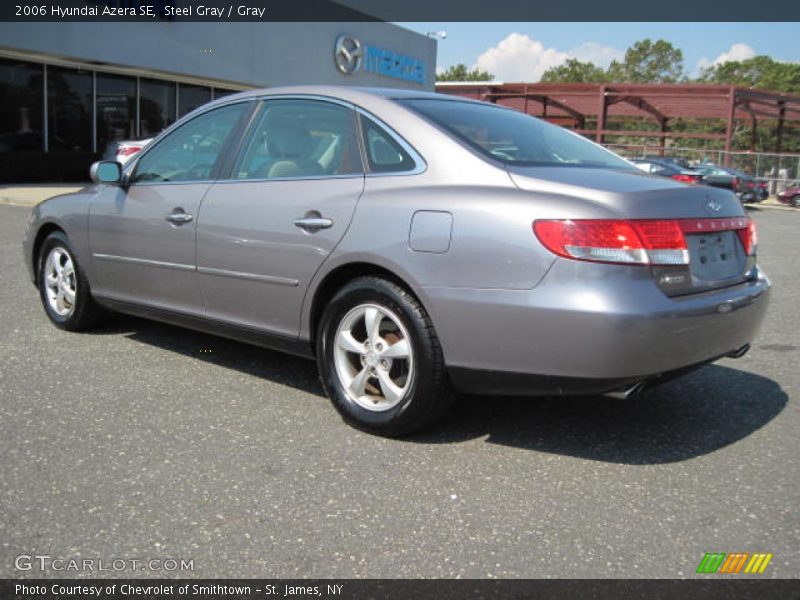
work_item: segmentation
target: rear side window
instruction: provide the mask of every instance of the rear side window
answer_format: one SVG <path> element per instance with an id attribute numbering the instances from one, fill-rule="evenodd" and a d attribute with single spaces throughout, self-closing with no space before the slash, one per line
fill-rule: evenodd
<path id="1" fill-rule="evenodd" d="M 486 156 L 510 165 L 527 166 L 570 166 L 632 169 L 632 165 L 617 155 L 565 129 L 517 111 L 500 107 L 487 103 L 432 99 L 409 99 L 397 101 L 410 108 L 445 131 L 458 140 Z"/>
<path id="2" fill-rule="evenodd" d="M 411 157 L 393 137 L 379 125 L 370 119 L 362 116 L 362 128 L 365 151 L 370 172 L 380 173 L 404 172 L 413 170 L 416 166 L 414 161 Z"/>
<path id="3" fill-rule="evenodd" d="M 301 178 L 357 174 L 363 173 L 357 142 L 355 112 L 349 108 L 328 102 L 312 100 L 268 100 L 259 116 L 233 172 L 233 179 L 262 179 Z"/>

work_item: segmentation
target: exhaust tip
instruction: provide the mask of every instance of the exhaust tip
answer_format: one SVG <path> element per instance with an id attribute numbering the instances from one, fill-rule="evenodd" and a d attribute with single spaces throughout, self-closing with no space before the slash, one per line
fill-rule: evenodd
<path id="1" fill-rule="evenodd" d="M 750 349 L 750 343 L 744 345 L 738 349 L 731 352 L 725 355 L 730 358 L 737 359 L 745 355 Z"/>
<path id="2" fill-rule="evenodd" d="M 639 381 L 629 387 L 605 393 L 604 395 L 611 398 L 625 400 L 638 395 L 644 390 L 645 386 L 644 381 Z"/>

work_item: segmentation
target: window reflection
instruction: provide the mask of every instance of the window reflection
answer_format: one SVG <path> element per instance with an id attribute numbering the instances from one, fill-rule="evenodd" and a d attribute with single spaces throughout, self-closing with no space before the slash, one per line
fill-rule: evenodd
<path id="1" fill-rule="evenodd" d="M 50 66 L 47 73 L 48 117 L 48 146 L 50 151 L 92 151 L 92 128 L 91 124 L 92 108 L 92 72 Z"/>
<path id="2" fill-rule="evenodd" d="M 19 151 L 43 151 L 43 69 L 41 65 L 6 59 L 0 59 L 0 152 Z"/>
<path id="3" fill-rule="evenodd" d="M 195 109 L 207 103 L 211 100 L 211 88 L 207 87 L 184 84 L 179 84 L 179 117 L 183 116 Z"/>
<path id="4" fill-rule="evenodd" d="M 141 79 L 139 88 L 140 92 L 140 123 L 139 138 L 151 138 L 173 123 L 176 119 L 176 84 L 171 82 L 146 79 Z"/>
<path id="5" fill-rule="evenodd" d="M 136 92 L 136 83 L 134 78 L 97 73 L 97 148 L 100 152 L 111 142 L 120 140 L 131 139 L 135 134 L 135 124 L 136 112 L 135 108 Z"/>

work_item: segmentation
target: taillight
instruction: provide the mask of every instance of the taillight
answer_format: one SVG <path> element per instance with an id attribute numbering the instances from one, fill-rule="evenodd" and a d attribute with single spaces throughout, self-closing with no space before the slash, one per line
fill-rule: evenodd
<path id="1" fill-rule="evenodd" d="M 117 149 L 117 156 L 129 156 L 135 154 L 143 148 L 140 146 L 123 146 Z"/>
<path id="2" fill-rule="evenodd" d="M 694 175 L 682 174 L 678 173 L 670 176 L 675 180 L 685 183 L 693 184 L 699 182 L 699 177 Z"/>
<path id="3" fill-rule="evenodd" d="M 732 183 L 733 189 L 737 189 L 739 187 L 740 181 L 738 177 L 734 177 Z"/>
<path id="4" fill-rule="evenodd" d="M 669 265 L 689 265 L 689 254 L 685 234 L 697 234 L 710 232 L 736 230 L 746 254 L 751 255 L 755 254 L 757 239 L 755 223 L 745 216 L 733 218 L 664 220 L 538 220 L 533 222 L 533 231 L 541 243 L 552 252 L 562 257 L 579 260 L 611 263 Z"/>
<path id="5" fill-rule="evenodd" d="M 748 218 L 746 227 L 741 229 L 737 229 L 737 233 L 747 256 L 756 254 L 758 240 L 756 223 L 751 219 Z"/>
<path id="6" fill-rule="evenodd" d="M 533 222 L 534 233 L 544 246 L 557 255 L 573 259 L 602 262 L 637 264 L 688 264 L 688 249 L 678 224 L 674 221 L 579 220 L 548 220 Z"/>

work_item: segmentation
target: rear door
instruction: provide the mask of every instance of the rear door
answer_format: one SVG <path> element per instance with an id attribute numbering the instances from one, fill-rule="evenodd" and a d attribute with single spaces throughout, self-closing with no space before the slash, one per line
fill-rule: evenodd
<path id="1" fill-rule="evenodd" d="M 352 107 L 328 101 L 298 98 L 268 100 L 264 102 L 239 150 L 228 179 L 213 183 L 202 203 L 197 233 L 197 263 L 198 275 L 209 318 L 290 337 L 298 336 L 302 301 L 311 278 L 345 233 L 364 187 L 364 175 L 357 138 L 355 113 Z"/>
<path id="2" fill-rule="evenodd" d="M 252 103 L 240 102 L 207 111 L 179 126 L 144 152 L 136 164 L 127 184 L 122 186 L 105 186 L 91 205 L 89 232 L 94 269 L 93 292 L 105 297 L 187 313 L 202 314 L 204 309 L 197 279 L 195 260 L 195 233 L 200 204 L 223 160 L 225 152 Z"/>

